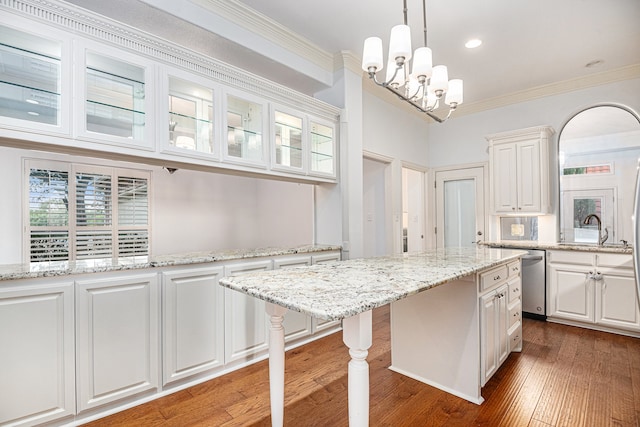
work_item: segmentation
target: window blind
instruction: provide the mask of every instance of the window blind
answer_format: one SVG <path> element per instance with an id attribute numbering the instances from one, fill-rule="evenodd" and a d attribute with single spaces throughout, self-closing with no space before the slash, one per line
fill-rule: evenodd
<path id="1" fill-rule="evenodd" d="M 47 162 L 32 161 L 38 167 L 28 167 L 28 178 L 29 196 L 28 211 L 29 225 L 26 232 L 30 262 L 53 261 L 69 261 L 87 259 L 140 256 L 149 255 L 149 172 L 136 171 L 77 164 L 49 163 L 66 167 L 47 168 Z"/>

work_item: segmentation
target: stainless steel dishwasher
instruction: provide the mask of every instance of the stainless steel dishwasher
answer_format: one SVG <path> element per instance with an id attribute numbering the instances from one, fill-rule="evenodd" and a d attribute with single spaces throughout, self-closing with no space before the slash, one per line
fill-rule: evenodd
<path id="1" fill-rule="evenodd" d="M 543 320 L 546 319 L 546 252 L 542 250 L 523 249 L 527 250 L 528 254 L 522 257 L 522 268 L 521 272 L 522 286 L 522 309 L 524 317 L 534 318 Z"/>

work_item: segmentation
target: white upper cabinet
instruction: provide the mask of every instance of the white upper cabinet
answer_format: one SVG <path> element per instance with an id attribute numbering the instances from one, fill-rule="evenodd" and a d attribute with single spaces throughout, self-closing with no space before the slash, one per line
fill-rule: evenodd
<path id="1" fill-rule="evenodd" d="M 268 112 L 266 103 L 259 99 L 248 94 L 232 92 L 224 96 L 225 126 L 226 131 L 223 138 L 224 144 L 224 159 L 231 162 L 266 168 L 268 152 L 265 137 L 265 131 L 268 127 Z"/>
<path id="2" fill-rule="evenodd" d="M 100 16 L 66 3 L 61 10 L 33 6 L 28 10 L 20 8 L 19 3 L 4 5 L 0 21 L 0 127 L 8 138 L 42 146 L 44 150 L 70 152 L 88 149 L 125 159 L 142 157 L 169 167 L 206 167 L 250 174 L 254 173 L 317 182 L 336 182 L 338 108 L 323 102 L 176 45 L 113 22 L 103 22 Z"/>
<path id="3" fill-rule="evenodd" d="M 77 92 L 80 96 L 76 97 L 75 115 L 78 138 L 97 142 L 127 146 L 139 149 L 153 149 L 154 134 L 152 124 L 154 113 L 154 93 L 153 64 L 126 52 L 87 42 L 81 46 L 81 59 L 77 73 Z"/>
<path id="4" fill-rule="evenodd" d="M 299 113 L 277 106 L 272 106 L 272 139 L 273 143 L 271 152 L 272 168 L 276 170 L 283 170 L 298 173 L 304 173 L 306 170 L 306 155 L 308 143 L 307 126 L 307 120 Z"/>
<path id="5" fill-rule="evenodd" d="M 217 126 L 215 117 L 219 114 L 218 110 L 219 103 L 217 99 L 219 90 L 212 82 L 177 69 L 171 69 L 163 75 L 161 93 L 169 94 L 166 98 L 159 100 L 158 105 L 160 113 L 158 117 L 158 137 L 162 142 L 161 146 L 163 151 L 183 156 L 211 159 L 219 159 L 219 146 L 215 137 Z"/>
<path id="6" fill-rule="evenodd" d="M 55 133 L 68 135 L 70 131 L 70 114 L 69 103 L 71 99 L 70 80 L 62 77 L 71 75 L 71 50 L 69 37 L 63 33 L 29 24 L 22 19 L 8 19 L 0 16 L 0 81 L 0 125 L 29 132 Z M 22 29 L 29 28 L 28 32 Z"/>
<path id="7" fill-rule="evenodd" d="M 541 126 L 486 136 L 489 142 L 491 179 L 491 195 L 493 210 L 497 214 L 523 214 L 548 213 L 550 209 L 549 188 L 549 148 L 550 138 L 554 132 L 552 128 L 547 126 Z"/>
<path id="8" fill-rule="evenodd" d="M 335 178 L 336 174 L 336 144 L 335 139 L 336 137 L 335 126 L 327 122 L 322 122 L 318 120 L 312 119 L 310 127 L 310 174 L 318 176 L 323 176 Z"/>

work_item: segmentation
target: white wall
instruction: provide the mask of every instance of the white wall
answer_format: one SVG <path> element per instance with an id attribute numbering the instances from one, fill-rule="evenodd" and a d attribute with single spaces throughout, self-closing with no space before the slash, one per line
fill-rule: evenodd
<path id="1" fill-rule="evenodd" d="M 153 204 L 152 219 L 153 223 L 152 248 L 154 255 L 229 248 L 251 248 L 267 246 L 292 246 L 313 243 L 313 191 L 311 185 L 274 181 L 212 173 L 180 170 L 171 175 L 160 169 L 156 169 L 153 178 Z"/>
<path id="2" fill-rule="evenodd" d="M 539 225 L 540 241 L 555 241 L 557 235 L 558 183 L 556 160 L 558 134 L 568 119 L 581 110 L 596 103 L 611 102 L 625 105 L 640 113 L 640 78 L 624 81 L 583 89 L 472 114 L 455 116 L 443 124 L 433 124 L 429 126 L 428 162 L 429 168 L 488 161 L 488 143 L 484 136 L 495 133 L 541 125 L 551 125 L 557 133 L 552 137 L 551 156 L 551 195 L 554 207 L 554 214 L 540 217 Z M 492 240 L 498 238 L 496 234 L 498 227 L 494 225 L 490 229 L 494 230 L 488 238 Z"/>
<path id="3" fill-rule="evenodd" d="M 431 140 L 430 129 L 428 122 L 416 114 L 409 113 L 388 103 L 364 89 L 363 96 L 364 113 L 363 118 L 363 149 L 367 151 L 414 164 L 427 167 L 428 147 L 427 141 Z M 377 90 L 385 90 L 381 88 Z"/>
<path id="4" fill-rule="evenodd" d="M 186 170 L 178 170 L 172 175 L 162 168 L 140 164 L 120 162 L 0 147 L 0 176 L 2 184 L 0 188 L 0 236 L 0 264 L 20 263 L 22 252 L 22 220 L 24 183 L 22 179 L 22 158 L 43 158 L 55 160 L 152 170 L 151 197 L 151 250 L 154 255 L 219 249 L 250 248 L 269 246 L 293 246 L 313 243 L 313 185 L 301 184 Z"/>
<path id="5" fill-rule="evenodd" d="M 596 103 L 609 102 L 620 103 L 640 112 L 640 79 L 633 79 L 547 97 L 473 114 L 455 116 L 443 124 L 433 124 L 429 125 L 428 166 L 433 167 L 488 161 L 487 142 L 484 137 L 490 134 L 540 125 L 550 125 L 557 131 L 552 140 L 557 141 L 557 135 L 566 121 L 577 112 Z"/>

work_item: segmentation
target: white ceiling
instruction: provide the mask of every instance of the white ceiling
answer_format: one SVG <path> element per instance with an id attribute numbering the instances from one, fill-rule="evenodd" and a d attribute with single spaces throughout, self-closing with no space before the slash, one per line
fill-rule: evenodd
<path id="1" fill-rule="evenodd" d="M 463 78 L 465 87 L 465 103 L 485 101 L 489 99 L 640 64 L 640 0 L 428 0 L 427 7 L 428 45 L 433 49 L 434 63 L 448 65 L 450 78 Z M 225 0 L 183 0 L 177 1 L 153 0 L 111 0 L 69 0 L 76 4 L 153 33 L 177 43 L 191 43 L 194 49 L 213 54 L 224 61 L 306 93 L 322 89 L 321 85 L 269 56 L 271 52 L 254 49 L 249 45 L 239 46 L 211 33 L 216 28 L 194 28 L 175 16 L 186 17 L 182 10 L 193 4 L 223 3 L 232 5 L 239 2 L 283 26 L 332 55 L 342 51 L 350 51 L 359 58 L 365 37 L 374 35 L 382 37 L 386 52 L 390 27 L 403 21 L 402 0 L 383 0 L 366 2 L 361 0 Z M 422 46 L 422 0 L 407 0 L 414 47 Z M 464 42 L 473 37 L 482 38 L 483 44 L 475 50 L 465 49 Z M 591 69 L 584 66 L 594 60 L 604 61 Z"/>
<path id="2" fill-rule="evenodd" d="M 640 63 L 640 0 L 635 0 L 427 0 L 428 45 L 433 49 L 434 63 L 448 65 L 450 78 L 462 78 L 465 82 L 465 100 L 472 102 L 548 84 Z M 390 27 L 403 22 L 402 0 L 367 1 L 353 0 L 292 1 L 288 0 L 240 0 L 241 2 L 266 15 L 332 53 L 348 49 L 360 57 L 364 39 L 369 36 L 381 36 L 386 53 Z M 422 0 L 408 0 L 407 4 L 414 48 L 422 45 Z M 469 38 L 481 38 L 484 44 L 473 50 L 465 49 L 464 44 Z M 594 60 L 604 61 L 601 65 L 586 69 L 586 64 Z"/>

